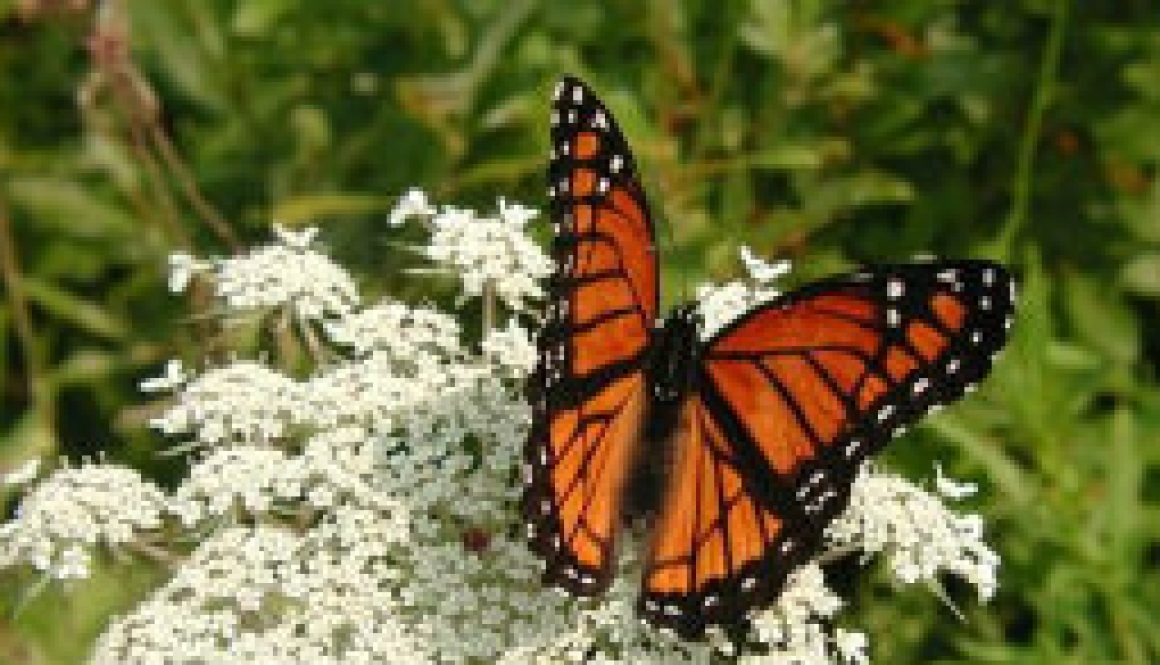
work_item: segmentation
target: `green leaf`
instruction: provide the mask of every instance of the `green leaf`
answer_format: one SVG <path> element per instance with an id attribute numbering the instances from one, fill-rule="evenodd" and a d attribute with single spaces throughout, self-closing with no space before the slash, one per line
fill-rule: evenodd
<path id="1" fill-rule="evenodd" d="M 110 339 L 121 339 L 125 337 L 129 329 L 128 325 L 101 305 L 84 299 L 65 290 L 34 275 L 25 276 L 23 284 L 26 294 L 30 301 L 43 308 L 59 320 L 67 322 L 89 333 Z"/>
<path id="2" fill-rule="evenodd" d="M 26 211 L 34 222 L 52 232 L 80 238 L 104 238 L 119 237 L 132 233 L 136 222 L 121 209 L 107 203 L 91 189 L 75 181 L 49 177 L 22 176 L 13 178 L 4 184 L 13 206 Z"/>
<path id="3" fill-rule="evenodd" d="M 755 169 L 787 170 L 804 169 L 816 169 L 821 167 L 823 163 L 823 151 L 816 146 L 802 145 L 782 145 L 759 151 L 751 156 L 747 161 L 750 166 Z"/>
<path id="4" fill-rule="evenodd" d="M 1071 324 L 1078 337 L 1109 359 L 1130 366 L 1136 362 L 1140 351 L 1140 333 L 1135 317 L 1114 291 L 1088 275 L 1072 274 L 1065 279 L 1065 303 Z"/>
<path id="5" fill-rule="evenodd" d="M 238 4 L 231 21 L 232 31 L 240 36 L 251 37 L 265 36 L 278 21 L 298 4 L 292 0 L 242 0 Z"/>
<path id="6" fill-rule="evenodd" d="M 1126 289 L 1141 295 L 1153 297 L 1160 297 L 1160 253 L 1151 252 L 1138 255 L 1129 260 L 1120 270 L 1120 281 Z"/>
<path id="7" fill-rule="evenodd" d="M 166 3 L 143 3 L 134 6 L 135 36 L 148 44 L 168 78 L 192 99 L 208 108 L 223 111 L 229 107 L 229 97 L 222 84 L 219 56 L 222 41 L 216 30 L 216 22 L 209 14 L 208 3 L 189 2 L 183 4 L 184 11 L 178 11 Z"/>
<path id="8" fill-rule="evenodd" d="M 275 204 L 271 212 L 271 218 L 277 222 L 294 225 L 318 221 L 328 217 L 362 215 L 388 211 L 394 203 L 390 197 L 368 194 L 335 192 L 330 193 L 306 194 L 285 199 Z"/>

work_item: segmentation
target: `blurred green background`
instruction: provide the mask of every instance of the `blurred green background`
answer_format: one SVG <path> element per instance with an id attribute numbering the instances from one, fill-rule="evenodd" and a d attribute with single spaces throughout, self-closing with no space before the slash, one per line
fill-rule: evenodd
<path id="1" fill-rule="evenodd" d="M 548 93 L 561 72 L 586 78 L 617 114 L 637 154 L 654 209 L 663 221 L 662 248 L 669 295 L 683 283 L 738 274 L 737 246 L 794 260 L 797 281 L 867 262 L 903 260 L 918 254 L 995 257 L 1011 263 L 1023 286 L 1014 340 L 980 393 L 932 419 L 888 453 L 892 465 L 927 478 L 935 459 L 984 488 L 965 508 L 983 513 L 1003 561 L 998 599 L 983 607 L 949 579 L 965 623 L 922 588 L 896 593 L 884 574 L 852 583 L 843 623 L 869 630 L 874 662 L 1160 663 L 1160 307 L 1160 4 L 1154 0 L 1082 1 L 620 0 L 602 3 L 505 0 L 404 2 L 256 0 L 0 0 L 0 471 L 28 459 L 104 455 L 133 464 L 166 484 L 180 477 L 181 462 L 157 456 L 158 439 L 144 427 L 155 408 L 135 387 L 171 356 L 197 360 L 227 352 L 207 344 L 207 293 L 175 298 L 166 292 L 166 256 L 175 250 L 218 256 L 268 237 L 270 220 L 322 226 L 324 240 L 370 293 L 440 301 L 450 286 L 409 274 L 408 232 L 386 227 L 385 214 L 406 186 L 423 186 L 440 202 L 491 208 L 500 195 L 543 206 Z M 23 604 L 24 574 L 0 574 L 0 663 L 77 662 L 110 613 L 126 609 L 159 579 L 159 571 L 130 558 L 109 556 L 96 578 L 65 593 L 52 588 Z"/>

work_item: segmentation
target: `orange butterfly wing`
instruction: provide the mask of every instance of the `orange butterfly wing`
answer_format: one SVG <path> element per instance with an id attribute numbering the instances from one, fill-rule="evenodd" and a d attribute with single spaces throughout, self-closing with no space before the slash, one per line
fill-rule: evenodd
<path id="1" fill-rule="evenodd" d="M 522 502 L 534 550 L 546 559 L 545 579 L 578 594 L 595 594 L 608 586 L 612 572 L 614 539 L 620 518 L 622 500 L 648 407 L 646 360 L 657 310 L 657 275 L 653 226 L 628 148 L 610 113 L 582 83 L 569 77 L 558 85 L 552 109 L 552 157 L 549 169 L 550 210 L 557 233 L 552 248 L 557 270 L 551 286 L 551 302 L 539 341 L 540 362 L 529 383 L 534 419 L 525 455 L 525 489 Z"/>
<path id="2" fill-rule="evenodd" d="M 981 260 L 879 267 L 870 272 L 821 281 L 751 311 L 706 343 L 695 393 L 686 403 L 677 440 L 677 459 L 653 536 L 644 576 L 640 611 L 653 622 L 698 638 L 709 624 L 733 625 L 742 622 L 750 609 L 768 604 L 779 595 L 790 572 L 816 554 L 825 526 L 846 506 L 854 474 L 863 460 L 932 408 L 959 398 L 989 371 L 992 356 L 1003 346 L 1013 307 L 1014 288 L 1008 273 L 999 265 Z"/>

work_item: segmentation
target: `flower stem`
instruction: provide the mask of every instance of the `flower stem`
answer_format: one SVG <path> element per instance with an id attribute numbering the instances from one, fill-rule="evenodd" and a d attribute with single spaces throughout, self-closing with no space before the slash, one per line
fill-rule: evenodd
<path id="1" fill-rule="evenodd" d="M 485 337 L 496 328 L 497 308 L 497 298 L 496 287 L 494 281 L 489 279 L 483 284 L 482 299 L 482 336 Z"/>
<path id="2" fill-rule="evenodd" d="M 1029 210 L 1036 149 L 1041 130 L 1044 113 L 1053 100 L 1070 0 L 1056 0 L 1054 13 L 1047 41 L 1045 45 L 1034 95 L 1025 123 L 1020 143 L 1012 189 L 1013 203 L 995 247 L 999 259 L 1010 258 L 1013 241 L 1026 224 Z"/>
<path id="3" fill-rule="evenodd" d="M 10 219 L 4 202 L 0 199 L 0 275 L 3 279 L 4 289 L 12 315 L 17 340 L 23 360 L 30 401 L 33 411 L 42 422 L 43 430 L 47 435 L 31 453 L 38 457 L 44 457 L 52 454 L 56 447 L 56 436 L 54 424 L 55 400 L 51 383 L 45 372 L 41 346 L 34 330 L 23 286 L 23 280 Z"/>

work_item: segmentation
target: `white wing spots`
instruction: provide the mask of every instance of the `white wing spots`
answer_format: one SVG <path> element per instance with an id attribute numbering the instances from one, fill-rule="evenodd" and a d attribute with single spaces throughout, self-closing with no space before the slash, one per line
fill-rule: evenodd
<path id="1" fill-rule="evenodd" d="M 824 480 L 825 474 L 822 470 L 817 470 L 812 473 L 810 478 L 800 487 L 796 493 L 798 499 L 804 499 L 823 478 Z"/>
<path id="2" fill-rule="evenodd" d="M 560 150 L 561 154 L 566 156 L 570 155 L 570 144 L 566 141 L 561 143 Z"/>
<path id="3" fill-rule="evenodd" d="M 549 500 L 545 499 L 541 501 L 540 509 L 542 514 L 546 515 L 551 512 L 551 503 Z"/>
<path id="4" fill-rule="evenodd" d="M 1009 293 L 1011 302 L 1014 303 L 1017 301 L 1017 286 L 1014 280 L 1009 281 Z"/>
<path id="5" fill-rule="evenodd" d="M 596 580 L 592 576 L 588 575 L 583 575 L 580 579 L 580 581 L 583 585 L 588 586 L 594 584 Z"/>
<path id="6" fill-rule="evenodd" d="M 553 549 L 558 550 L 560 549 L 562 544 L 560 536 L 556 534 L 552 536 L 551 543 Z"/>
<path id="7" fill-rule="evenodd" d="M 612 173 L 618 173 L 623 166 L 623 158 L 618 153 L 617 155 L 613 155 L 610 161 L 610 169 Z"/>
<path id="8" fill-rule="evenodd" d="M 557 111 L 553 110 L 550 115 L 550 123 L 553 127 L 558 125 L 560 120 L 560 116 Z"/>
<path id="9" fill-rule="evenodd" d="M 675 605 L 666 605 L 664 608 L 664 614 L 671 616 L 680 616 L 681 612 L 679 607 Z"/>
<path id="10" fill-rule="evenodd" d="M 608 129 L 608 123 L 606 114 L 601 110 L 597 110 L 593 117 L 592 124 L 593 127 L 599 129 L 604 130 Z"/>
<path id="11" fill-rule="evenodd" d="M 988 268 L 983 271 L 982 278 L 983 284 L 988 287 L 993 286 L 995 278 L 995 273 L 992 268 Z"/>
<path id="12" fill-rule="evenodd" d="M 756 578 L 751 576 L 744 579 L 741 584 L 741 588 L 745 591 L 751 590 L 755 587 L 756 583 Z"/>
<path id="13" fill-rule="evenodd" d="M 891 278 L 887 284 L 887 297 L 891 300 L 896 300 L 902 297 L 904 293 L 904 285 L 902 281 L 896 278 Z"/>
<path id="14" fill-rule="evenodd" d="M 1013 324 L 1013 318 L 1009 314 L 1004 321 L 1004 329 L 1009 331 Z"/>
<path id="15" fill-rule="evenodd" d="M 549 198 L 555 198 L 556 194 L 556 188 L 553 186 L 549 186 L 548 189 L 548 194 Z"/>
<path id="16" fill-rule="evenodd" d="M 571 579 L 576 579 L 578 576 L 578 574 L 574 567 L 566 567 L 563 571 L 565 575 Z"/>
<path id="17" fill-rule="evenodd" d="M 559 81 L 556 85 L 553 91 L 552 97 L 553 101 L 558 101 L 561 97 L 565 89 L 566 85 L 564 81 Z"/>
<path id="18" fill-rule="evenodd" d="M 659 605 L 657 604 L 655 600 L 647 599 L 644 604 L 646 609 L 651 612 L 655 612 L 659 609 Z"/>
<path id="19" fill-rule="evenodd" d="M 575 109 L 569 109 L 567 119 L 568 124 L 575 124 L 577 120 L 577 113 Z"/>
<path id="20" fill-rule="evenodd" d="M 709 608 L 715 606 L 718 602 L 718 598 L 714 595 L 709 595 L 705 597 L 703 603 L 704 607 Z"/>
<path id="21" fill-rule="evenodd" d="M 888 327 L 897 328 L 900 324 L 900 316 L 897 309 L 893 307 L 887 309 L 886 315 Z"/>
<path id="22" fill-rule="evenodd" d="M 899 426 L 892 432 L 892 436 L 895 437 L 901 436 L 907 432 L 907 428 L 904 426 Z"/>
<path id="23" fill-rule="evenodd" d="M 609 188 L 609 180 L 606 178 L 601 178 L 598 183 L 598 191 L 601 193 L 606 193 Z"/>
<path id="24" fill-rule="evenodd" d="M 521 469 L 522 477 L 526 485 L 527 484 L 531 484 L 533 480 L 533 469 L 531 465 L 525 463 L 521 465 Z"/>
<path id="25" fill-rule="evenodd" d="M 529 539 L 535 538 L 536 534 L 536 526 L 532 523 L 528 523 L 526 526 L 526 532 Z"/>
<path id="26" fill-rule="evenodd" d="M 851 458 L 855 453 L 861 445 L 861 442 L 856 439 L 849 442 L 846 446 L 844 451 L 847 458 Z"/>
<path id="27" fill-rule="evenodd" d="M 983 338 L 981 330 L 976 330 L 971 333 L 970 340 L 972 343 L 977 345 L 981 343 Z"/>
<path id="28" fill-rule="evenodd" d="M 540 453 L 540 460 L 541 466 L 546 466 L 549 460 L 548 455 L 546 448 L 541 448 Z"/>
<path id="29" fill-rule="evenodd" d="M 781 553 L 785 554 L 792 550 L 794 546 L 794 541 L 791 539 L 787 539 L 781 544 L 780 549 Z"/>
<path id="30" fill-rule="evenodd" d="M 877 417 L 878 422 L 880 423 L 884 422 L 893 415 L 895 408 L 893 404 L 887 404 L 882 407 L 878 412 Z"/>
<path id="31" fill-rule="evenodd" d="M 964 391 L 967 393 L 974 393 L 977 389 L 977 384 L 973 383 L 970 383 L 964 386 Z"/>
<path id="32" fill-rule="evenodd" d="M 573 102 L 576 104 L 581 104 L 583 101 L 584 93 L 582 87 L 576 86 L 578 87 L 573 88 L 572 95 Z"/>
<path id="33" fill-rule="evenodd" d="M 980 306 L 982 310 L 988 311 L 992 308 L 992 301 L 990 297 L 985 295 L 980 297 Z"/>
<path id="34" fill-rule="evenodd" d="M 921 395 L 929 386 L 929 380 L 925 377 L 919 377 L 914 383 L 912 388 L 913 394 L 917 395 Z"/>
<path id="35" fill-rule="evenodd" d="M 956 358 L 951 358 L 948 362 L 946 366 L 946 370 L 947 374 L 956 374 L 960 366 L 960 361 Z"/>
<path id="36" fill-rule="evenodd" d="M 941 282 L 949 284 L 953 284 L 958 282 L 958 275 L 957 270 L 952 269 L 948 269 L 939 272 L 936 277 Z"/>

